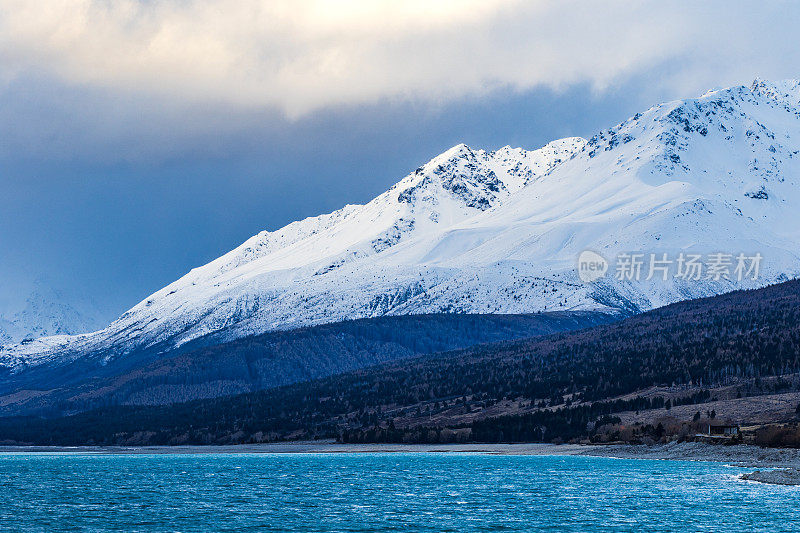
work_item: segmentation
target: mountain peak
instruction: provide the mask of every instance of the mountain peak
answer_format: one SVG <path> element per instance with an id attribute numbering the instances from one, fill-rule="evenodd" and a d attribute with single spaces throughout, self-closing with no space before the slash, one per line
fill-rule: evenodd
<path id="1" fill-rule="evenodd" d="M 463 155 L 467 155 L 472 153 L 472 149 L 464 143 L 459 143 L 442 153 L 439 157 L 449 158 L 462 156 Z"/>
<path id="2" fill-rule="evenodd" d="M 750 86 L 750 90 L 755 94 L 782 104 L 794 107 L 800 106 L 800 80 L 796 79 L 790 79 L 773 82 L 756 78 Z"/>
<path id="3" fill-rule="evenodd" d="M 98 312 L 91 303 L 74 297 L 68 298 L 48 281 L 38 277 L 27 290 L 22 299 L 0 310 L 0 344 L 27 341 L 40 337 L 59 335 L 73 335 L 95 330 L 102 325 Z"/>
<path id="4" fill-rule="evenodd" d="M 489 152 L 458 144 L 424 164 L 366 205 L 350 205 L 332 213 L 298 221 L 274 231 L 261 233 L 219 259 L 197 269 L 143 301 L 104 330 L 84 336 L 4 348 L 0 356 L 9 366 L 98 351 L 120 353 L 149 346 L 176 346 L 206 335 L 220 342 L 270 330 L 381 315 L 448 312 L 503 313 L 593 309 L 630 312 L 739 288 L 759 286 L 800 275 L 800 213 L 800 118 L 797 107 L 797 80 L 717 90 L 698 98 L 659 104 L 587 139 L 572 137 L 556 140 L 535 151 L 507 146 Z M 618 280 L 612 275 L 592 283 L 582 283 L 575 270 L 575 260 L 583 250 L 592 250 L 610 260 L 620 253 L 759 253 L 766 259 L 757 280 L 685 280 L 670 278 L 661 284 Z"/>

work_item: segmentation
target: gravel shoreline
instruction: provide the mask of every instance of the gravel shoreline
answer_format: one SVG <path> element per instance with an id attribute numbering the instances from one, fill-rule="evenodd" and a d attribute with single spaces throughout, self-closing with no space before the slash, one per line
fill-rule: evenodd
<path id="1" fill-rule="evenodd" d="M 763 448 L 750 445 L 738 445 L 730 446 L 699 443 L 669 443 L 669 444 L 649 446 L 614 445 L 606 446 L 596 446 L 581 455 L 595 455 L 607 457 L 638 459 L 677 460 L 722 462 L 735 466 L 765 469 L 743 474 L 739 478 L 743 480 L 780 485 L 800 485 L 800 450 L 790 449 Z"/>
<path id="2" fill-rule="evenodd" d="M 757 471 L 750 473 L 741 475 L 739 479 L 771 484 L 793 486 L 800 485 L 800 470 L 792 468 L 790 469 L 783 469 L 764 471 Z"/>
<path id="3" fill-rule="evenodd" d="M 641 445 L 623 445 L 589 446 L 585 447 L 581 455 L 595 455 L 608 457 L 640 459 L 705 461 L 722 462 L 737 466 L 767 468 L 800 468 L 800 450 L 794 449 L 763 448 L 751 445 L 717 445 L 693 442 L 673 443 L 649 446 Z"/>

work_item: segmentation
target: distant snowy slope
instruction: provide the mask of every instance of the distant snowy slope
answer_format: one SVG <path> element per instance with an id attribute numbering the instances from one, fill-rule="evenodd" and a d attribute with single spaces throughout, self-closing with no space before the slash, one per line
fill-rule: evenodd
<path id="1" fill-rule="evenodd" d="M 24 293 L 9 301 L 0 304 L 0 345 L 32 340 L 41 337 L 57 335 L 72 335 L 94 331 L 103 326 L 99 313 L 89 303 L 68 297 L 42 280 L 38 280 L 29 287 L 24 287 Z"/>
<path id="2" fill-rule="evenodd" d="M 104 330 L 88 335 L 49 338 L 0 350 L 0 361 L 13 368 L 61 357 L 77 357 L 93 351 L 118 354 L 150 345 L 175 346 L 208 334 L 225 341 L 270 330 L 370 316 L 439 312 L 528 313 L 543 310 L 643 310 L 683 299 L 723 292 L 740 286 L 755 287 L 797 276 L 800 269 L 800 88 L 798 81 L 770 83 L 756 80 L 750 87 L 735 87 L 708 93 L 699 98 L 658 105 L 590 139 L 565 138 L 534 151 L 506 148 L 489 153 L 459 145 L 430 161 L 365 206 L 351 205 L 333 213 L 296 222 L 274 232 L 262 232 L 229 253 L 190 273 L 141 302 Z M 764 260 L 757 280 L 718 279 L 616 280 L 613 273 L 593 283 L 582 283 L 575 272 L 576 257 L 588 248 L 610 259 L 624 252 L 670 254 L 715 252 L 761 254 Z"/>

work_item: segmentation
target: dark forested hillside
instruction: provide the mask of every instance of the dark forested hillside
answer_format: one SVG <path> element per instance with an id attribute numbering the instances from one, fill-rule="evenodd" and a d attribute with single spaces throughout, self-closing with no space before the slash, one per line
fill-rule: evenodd
<path id="1" fill-rule="evenodd" d="M 250 392 L 317 378 L 422 354 L 467 347 L 481 343 L 537 336 L 612 322 L 617 318 L 603 313 L 555 312 L 526 315 L 473 315 L 441 314 L 379 317 L 269 333 L 221 344 L 214 343 L 212 339 L 201 339 L 179 350 L 165 351 L 157 347 L 147 352 L 117 355 L 101 353 L 65 364 L 42 365 L 0 380 L 0 414 L 42 414 L 51 416 L 113 405 L 159 405 Z"/>
<path id="2" fill-rule="evenodd" d="M 111 444 L 136 443 L 167 444 L 250 442 L 297 438 L 334 437 L 348 441 L 403 440 L 547 440 L 585 435 L 591 428 L 615 422 L 614 413 L 705 403 L 720 387 L 733 387 L 738 397 L 798 390 L 800 369 L 800 282 L 793 281 L 755 291 L 741 292 L 676 304 L 608 325 L 534 339 L 505 342 L 415 358 L 261 392 L 162 407 L 112 407 L 58 420 L 18 419 L 0 421 L 0 440 L 56 444 L 100 443 Z M 652 386 L 672 391 L 669 398 L 646 393 Z"/>

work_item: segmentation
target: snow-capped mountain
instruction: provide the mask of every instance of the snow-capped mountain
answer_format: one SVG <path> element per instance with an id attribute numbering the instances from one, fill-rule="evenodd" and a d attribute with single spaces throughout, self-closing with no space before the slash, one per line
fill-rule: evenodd
<path id="1" fill-rule="evenodd" d="M 0 306 L 0 345 L 12 343 L 27 342 L 40 337 L 59 335 L 74 335 L 93 331 L 103 327 L 98 312 L 85 302 L 66 297 L 58 290 L 41 280 L 36 280 L 31 287 L 26 287 L 25 293 Z"/>
<path id="2" fill-rule="evenodd" d="M 271 330 L 378 315 L 442 312 L 527 313 L 545 310 L 644 310 L 683 299 L 714 294 L 740 287 L 762 286 L 799 275 L 800 262 L 800 81 L 772 83 L 757 80 L 754 84 L 709 92 L 699 98 L 660 104 L 586 140 L 579 138 L 560 139 L 534 151 L 508 148 L 487 152 L 459 145 L 438 156 L 365 205 L 349 205 L 333 213 L 299 221 L 275 231 L 259 233 L 229 253 L 193 271 L 144 300 L 101 331 L 86 335 L 52 337 L 0 349 L 0 362 L 17 368 L 58 357 L 77 357 L 96 350 L 117 354 L 151 345 L 176 346 L 209 334 L 222 341 Z M 587 284 L 576 274 L 576 257 L 586 249 L 611 259 L 624 252 L 677 256 L 682 252 L 762 255 L 758 279 L 687 279 L 617 280 L 613 273 Z"/>

